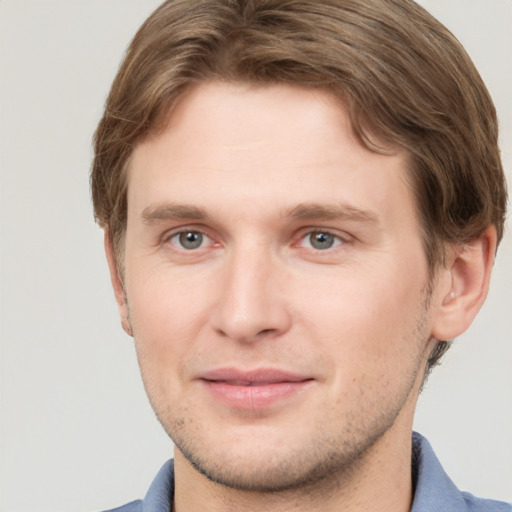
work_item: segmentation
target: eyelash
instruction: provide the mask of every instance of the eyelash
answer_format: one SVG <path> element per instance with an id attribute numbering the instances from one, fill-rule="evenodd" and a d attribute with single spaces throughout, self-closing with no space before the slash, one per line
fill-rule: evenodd
<path id="1" fill-rule="evenodd" d="M 213 242 L 212 238 L 202 231 L 197 229 L 184 229 L 170 234 L 166 236 L 164 241 L 169 243 L 175 247 L 179 248 L 179 250 L 183 250 L 187 252 L 192 252 L 198 249 L 202 249 L 204 246 L 204 242 L 208 241 Z M 183 247 L 183 240 L 181 240 L 181 236 L 198 235 L 202 238 L 199 246 L 197 247 L 189 248 Z M 173 239 L 177 239 L 177 241 L 173 243 Z M 194 242 L 191 240 L 189 241 L 192 243 Z M 181 248 L 179 245 L 181 242 Z"/>

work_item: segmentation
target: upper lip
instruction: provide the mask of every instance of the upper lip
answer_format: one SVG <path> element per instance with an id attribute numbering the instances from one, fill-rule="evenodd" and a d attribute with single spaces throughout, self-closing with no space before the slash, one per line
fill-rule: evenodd
<path id="1" fill-rule="evenodd" d="M 261 368 L 250 370 L 245 370 L 234 368 L 219 368 L 204 372 L 199 375 L 199 379 L 215 382 L 222 382 L 234 385 L 265 385 L 288 382 L 301 382 L 313 379 L 312 377 L 279 369 L 269 368 Z"/>

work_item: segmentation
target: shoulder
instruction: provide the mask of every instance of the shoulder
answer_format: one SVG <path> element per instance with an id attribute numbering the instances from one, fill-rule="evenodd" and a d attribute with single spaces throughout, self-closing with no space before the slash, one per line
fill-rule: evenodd
<path id="1" fill-rule="evenodd" d="M 138 500 L 130 502 L 120 507 L 113 509 L 103 511 L 105 512 L 141 512 L 145 511 L 158 512 L 170 512 L 174 493 L 174 469 L 173 460 L 170 460 L 165 463 L 156 476 L 153 481 L 143 500 Z"/>
<path id="2" fill-rule="evenodd" d="M 461 494 L 464 501 L 467 507 L 468 512 L 512 512 L 512 504 L 500 501 L 479 498 L 467 492 L 462 492 Z"/>
<path id="3" fill-rule="evenodd" d="M 103 512 L 142 512 L 142 500 L 136 500 L 111 510 L 105 511 Z"/>
<path id="4" fill-rule="evenodd" d="M 486 499 L 478 498 L 467 492 L 463 492 L 459 490 L 445 472 L 427 440 L 415 432 L 412 439 L 413 457 L 413 474 L 416 480 L 414 501 L 411 512 L 449 511 L 454 512 L 512 512 L 512 505 L 504 502 Z"/>

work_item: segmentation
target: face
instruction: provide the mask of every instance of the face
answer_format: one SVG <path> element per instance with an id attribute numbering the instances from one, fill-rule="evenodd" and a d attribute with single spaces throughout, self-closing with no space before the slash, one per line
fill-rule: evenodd
<path id="1" fill-rule="evenodd" d="M 178 448 L 178 455 L 215 481 L 241 489 L 277 490 L 294 487 L 350 467 L 390 433 L 409 426 L 429 347 L 432 318 L 429 305 L 427 269 L 413 197 L 406 180 L 407 160 L 400 152 L 387 157 L 367 151 L 353 138 L 345 110 L 326 92 L 281 85 L 260 87 L 211 83 L 195 87 L 177 106 L 166 129 L 135 148 L 129 174 L 124 287 L 129 318 L 145 386 L 158 417 Z"/>

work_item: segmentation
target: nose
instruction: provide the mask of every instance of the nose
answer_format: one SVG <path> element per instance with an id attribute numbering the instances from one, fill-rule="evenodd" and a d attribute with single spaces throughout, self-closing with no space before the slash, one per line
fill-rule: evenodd
<path id="1" fill-rule="evenodd" d="M 264 249 L 251 247 L 246 250 L 234 251 L 225 263 L 222 273 L 222 278 L 220 282 L 219 299 L 215 306 L 211 319 L 214 329 L 222 336 L 244 343 L 250 343 L 263 339 L 275 338 L 286 332 L 291 327 L 291 317 L 284 288 L 284 275 L 282 269 Z"/>

